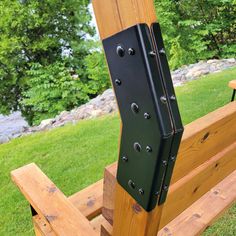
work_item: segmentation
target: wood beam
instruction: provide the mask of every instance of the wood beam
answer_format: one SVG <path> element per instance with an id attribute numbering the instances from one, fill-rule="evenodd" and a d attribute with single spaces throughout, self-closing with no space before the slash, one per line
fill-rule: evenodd
<path id="1" fill-rule="evenodd" d="M 92 1 L 100 36 L 102 40 L 136 24 L 145 23 L 149 25 L 157 21 L 156 17 L 153 0 L 106 0 L 106 3 L 102 0 L 94 0 Z M 129 194 L 118 184 L 116 184 L 116 191 L 114 221 L 113 236 L 127 236 L 131 235 L 142 236 L 146 235 L 153 236 L 157 234 L 162 210 L 162 207 L 158 207 L 153 211 L 149 213 L 143 210 Z M 154 225 L 153 222 L 157 222 Z"/>

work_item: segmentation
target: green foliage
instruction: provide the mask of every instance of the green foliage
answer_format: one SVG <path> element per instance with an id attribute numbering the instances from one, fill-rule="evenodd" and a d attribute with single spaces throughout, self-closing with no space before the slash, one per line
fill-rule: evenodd
<path id="1" fill-rule="evenodd" d="M 23 98 L 21 102 L 22 105 L 27 108 L 31 108 L 29 113 L 33 116 L 28 120 L 34 124 L 34 125 L 39 123 L 43 119 L 53 117 L 63 110 L 69 110 L 76 106 L 80 105 L 89 99 L 88 98 L 86 87 L 83 83 L 76 75 L 72 76 L 70 71 L 66 68 L 64 63 L 57 62 L 47 66 L 43 66 L 38 63 L 33 64 L 27 72 L 27 76 L 26 79 L 28 88 L 27 91 L 23 92 Z M 24 112 L 28 112 L 25 109 Z"/>
<path id="2" fill-rule="evenodd" d="M 102 92 L 106 89 L 110 87 L 111 85 L 109 78 L 109 74 L 106 62 L 104 53 L 102 53 L 102 50 L 100 44 L 97 44 L 97 49 L 100 49 L 93 52 L 85 58 L 85 60 L 86 70 L 88 74 L 88 78 L 87 85 L 89 88 L 91 94 L 95 95 Z"/>
<path id="3" fill-rule="evenodd" d="M 184 64 L 190 64 L 202 59 L 235 57 L 236 45 L 235 31 L 236 29 L 236 4 L 234 0 L 217 0 L 219 1 L 211 0 L 180 0 L 176 1 L 170 0 L 155 0 L 156 11 L 158 16 L 158 19 L 161 25 L 170 62 L 171 68 L 174 69 Z"/>
<path id="4" fill-rule="evenodd" d="M 65 1 L 57 0 L 46 0 L 42 1 L 32 0 L 25 0 L 17 1 L 1 0 L 0 3 L 0 96 L 0 113 L 6 114 L 13 110 L 20 109 L 29 121 L 33 122 L 35 114 L 37 116 L 36 120 L 38 120 L 40 115 L 35 113 L 41 109 L 37 109 L 41 106 L 35 102 L 37 101 L 24 103 L 23 95 L 32 96 L 31 101 L 35 100 L 35 96 L 27 89 L 32 89 L 32 85 L 36 83 L 37 79 L 37 75 L 33 65 L 38 62 L 46 70 L 45 74 L 52 75 L 52 70 L 66 60 L 66 67 L 74 71 L 83 71 L 84 66 L 83 59 L 89 53 L 85 40 L 85 36 L 89 34 L 93 35 L 93 30 L 89 24 L 90 20 L 90 16 L 87 6 L 90 0 L 69 0 Z M 67 109 L 68 103 L 75 104 L 74 97 L 71 102 L 59 101 L 61 109 Z M 81 80 L 86 80 L 86 74 L 79 73 Z M 81 93 L 77 98 L 83 98 L 76 103 L 84 102 L 84 97 Z M 67 50 L 70 55 L 65 58 L 62 54 Z M 38 80 L 41 84 L 42 73 L 40 71 Z M 56 106 L 55 111 L 58 110 L 57 104 L 52 103 L 51 106 Z M 66 75 L 67 82 L 72 80 Z M 53 114 L 49 110 L 48 115 Z M 44 110 L 45 116 L 48 111 Z M 28 71 L 33 68 L 32 73 Z M 61 105 L 65 103 L 65 108 Z M 33 81 L 27 81 L 33 78 Z M 58 70 L 57 74 L 61 73 Z M 47 80 L 45 80 L 46 84 L 47 87 Z M 45 107 L 49 106 L 45 104 Z"/>
<path id="5" fill-rule="evenodd" d="M 1 165 L 0 177 L 0 236 L 29 236 L 34 235 L 30 209 L 28 203 L 10 179 L 10 171 L 26 164 L 33 162 L 37 164 L 67 196 L 69 196 L 100 179 L 103 177 L 103 168 L 117 159 L 118 141 L 120 128 L 118 115 L 102 117 L 98 119 L 82 121 L 75 125 L 70 125 L 42 133 L 38 133 L 13 140 L 6 144 L 0 145 L 0 167 Z M 176 89 L 182 117 L 185 124 L 188 123 L 229 102 L 232 92 L 226 85 L 231 78 L 236 76 L 236 68 L 220 73 L 209 75 L 202 79 L 193 81 Z M 208 235 L 235 235 L 236 215 L 236 206 L 234 206 L 233 211 L 214 227 L 208 230 Z"/>

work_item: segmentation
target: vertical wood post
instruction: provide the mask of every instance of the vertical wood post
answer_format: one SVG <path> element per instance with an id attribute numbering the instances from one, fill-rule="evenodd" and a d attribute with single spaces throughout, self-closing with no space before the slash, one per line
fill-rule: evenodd
<path id="1" fill-rule="evenodd" d="M 136 24 L 143 23 L 150 25 L 157 21 L 154 6 L 153 0 L 93 0 L 93 6 L 101 39 L 102 40 Z M 162 206 L 158 206 L 151 212 L 147 212 L 140 206 L 136 202 L 118 183 L 116 186 L 114 215 L 113 236 L 156 236 L 158 231 L 162 210 Z"/>

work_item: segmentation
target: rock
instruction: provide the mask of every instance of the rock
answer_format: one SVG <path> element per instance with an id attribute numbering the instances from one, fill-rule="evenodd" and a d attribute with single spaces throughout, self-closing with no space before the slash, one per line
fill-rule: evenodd
<path id="1" fill-rule="evenodd" d="M 42 129 L 43 130 L 54 123 L 54 119 L 45 119 L 47 120 L 43 120 L 40 124 L 39 126 L 41 130 Z"/>
<path id="2" fill-rule="evenodd" d="M 9 137 L 5 136 L 0 136 L 0 144 L 6 143 L 10 140 Z"/>

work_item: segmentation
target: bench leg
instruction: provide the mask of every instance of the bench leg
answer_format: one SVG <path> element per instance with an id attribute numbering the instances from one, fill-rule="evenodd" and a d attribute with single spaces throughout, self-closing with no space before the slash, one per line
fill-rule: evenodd
<path id="1" fill-rule="evenodd" d="M 236 90 L 235 88 L 233 91 L 231 102 L 233 102 L 235 98 Z"/>

